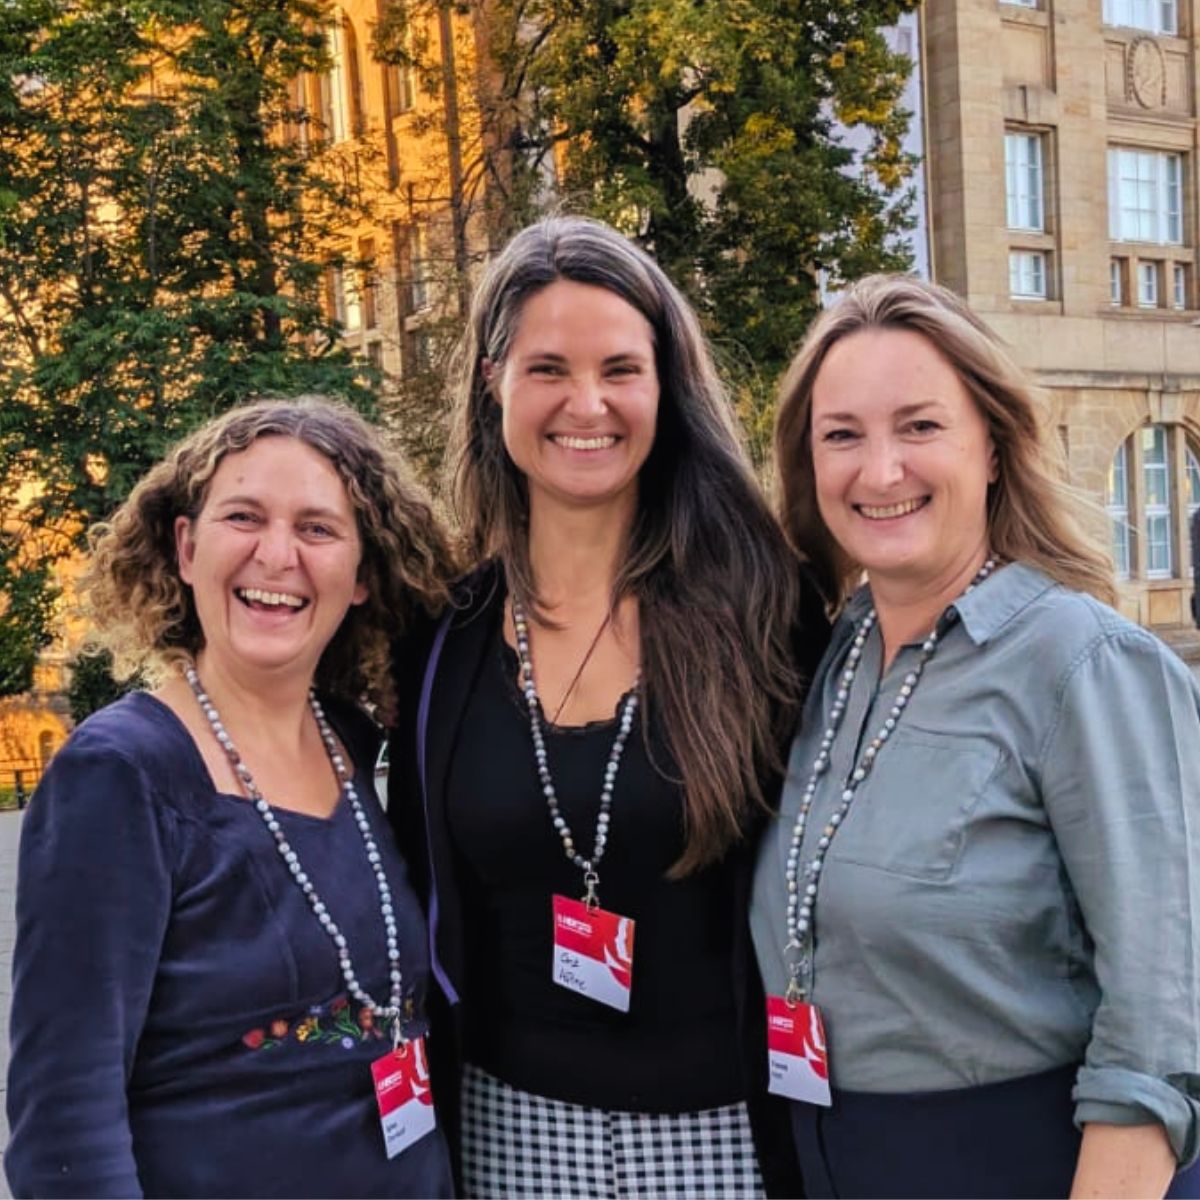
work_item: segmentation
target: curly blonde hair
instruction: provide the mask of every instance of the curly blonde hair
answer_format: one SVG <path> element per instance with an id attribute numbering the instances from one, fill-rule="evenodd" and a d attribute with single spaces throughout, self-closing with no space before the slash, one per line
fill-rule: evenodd
<path id="1" fill-rule="evenodd" d="M 817 505 L 811 441 L 811 414 L 814 383 L 829 351 L 840 340 L 863 330 L 894 329 L 921 334 L 954 370 L 983 417 L 995 449 L 999 478 L 988 488 L 987 517 L 990 550 L 1002 560 L 1033 564 L 1058 582 L 1112 604 L 1117 596 L 1110 558 L 1085 531 L 1096 524 L 1096 507 L 1064 481 L 1063 456 L 1056 440 L 1047 435 L 1029 378 L 992 331 L 954 292 L 906 275 L 873 275 L 860 280 L 814 322 L 782 382 L 775 437 L 782 524 L 795 549 L 808 560 L 827 599 L 838 607 L 859 579 L 862 569 L 845 554 L 825 525 Z"/>
<path id="2" fill-rule="evenodd" d="M 395 692 L 389 669 L 390 645 L 422 612 L 434 617 L 447 601 L 455 567 L 451 550 L 426 494 L 410 477 L 402 459 L 363 418 L 346 406 L 322 396 L 308 395 L 290 399 L 266 399 L 233 409 L 193 432 L 147 473 L 109 520 L 90 530 L 91 561 L 81 585 L 85 609 L 94 626 L 89 643 L 112 654 L 118 679 L 138 673 L 154 681 L 193 657 L 205 643 L 191 591 L 178 574 L 175 525 L 178 516 L 196 517 L 203 507 L 212 478 L 225 456 L 243 451 L 261 437 L 292 437 L 326 457 L 341 479 L 355 513 L 362 549 L 359 577 L 369 593 L 364 603 L 351 607 L 317 664 L 315 683 L 325 691 L 375 706 L 377 716 L 387 724 L 395 715 Z"/>

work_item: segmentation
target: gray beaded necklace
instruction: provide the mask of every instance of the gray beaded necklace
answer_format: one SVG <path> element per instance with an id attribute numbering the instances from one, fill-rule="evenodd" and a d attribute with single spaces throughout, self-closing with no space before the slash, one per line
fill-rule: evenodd
<path id="1" fill-rule="evenodd" d="M 592 853 L 588 859 L 576 850 L 572 832 L 561 811 L 549 767 L 531 658 L 528 626 L 523 607 L 514 595 L 512 599 L 513 622 L 523 680 L 522 687 L 528 710 L 537 772 L 553 824 L 561 839 L 566 857 L 584 872 L 587 904 L 593 907 L 598 903 L 597 889 L 599 884 L 598 866 L 605 852 L 616 776 L 638 704 L 638 681 L 634 684 L 621 709 L 618 728 L 605 768 Z"/>
<path id="2" fill-rule="evenodd" d="M 247 796 L 252 802 L 274 840 L 279 854 L 307 901 L 318 921 L 335 946 L 342 976 L 349 993 L 383 1023 L 391 1023 L 394 1044 L 398 1046 L 403 1039 L 400 1019 L 402 1014 L 402 977 L 395 916 L 390 889 L 376 842 L 353 781 L 316 694 L 310 691 L 309 702 L 320 735 L 342 790 L 351 808 L 375 878 L 385 931 L 391 988 L 388 1005 L 379 1005 L 363 988 L 356 978 L 346 938 L 332 918 L 289 843 L 272 809 L 258 788 L 223 724 L 214 704 L 204 690 L 194 666 L 187 665 L 184 674 L 218 742 L 224 751 Z"/>
<path id="3" fill-rule="evenodd" d="M 817 842 L 817 851 L 804 869 L 805 883 L 800 883 L 800 853 L 809 815 L 822 776 L 829 770 L 831 749 L 844 717 L 850 693 L 869 634 L 877 622 L 877 610 L 872 606 L 861 622 L 854 637 L 816 757 L 798 809 L 789 844 L 785 874 L 787 893 L 786 916 L 787 940 L 783 951 L 789 974 L 786 997 L 789 1002 L 806 1000 L 810 987 L 801 981 L 801 973 L 807 969 L 812 935 L 812 920 L 820 875 L 832 840 L 845 818 L 859 788 L 871 770 L 882 747 L 893 732 L 940 640 L 936 625 L 923 642 L 920 657 L 907 674 L 881 728 L 865 748 L 860 759 L 843 787 L 838 808 L 832 813 Z M 996 569 L 996 560 L 988 558 L 963 593 L 968 594 Z"/>

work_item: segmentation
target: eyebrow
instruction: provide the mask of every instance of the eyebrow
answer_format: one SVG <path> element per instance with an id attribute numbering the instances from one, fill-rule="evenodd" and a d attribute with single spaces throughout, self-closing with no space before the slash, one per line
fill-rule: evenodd
<path id="1" fill-rule="evenodd" d="M 936 399 L 930 399 L 904 405 L 895 410 L 895 416 L 903 418 L 912 416 L 925 409 L 933 407 L 943 407 L 943 402 Z M 822 415 L 819 420 L 823 422 L 836 421 L 846 422 L 860 419 L 858 414 L 850 412 L 835 412 Z"/>
<path id="2" fill-rule="evenodd" d="M 627 361 L 648 361 L 653 356 L 644 352 L 631 350 L 620 352 L 606 356 L 602 361 L 602 365 L 611 365 L 618 362 Z M 556 352 L 535 350 L 526 353 L 523 357 L 527 360 L 551 362 L 558 364 L 564 364 L 568 361 L 567 357 Z"/>
<path id="3" fill-rule="evenodd" d="M 316 517 L 333 520 L 346 520 L 346 515 L 335 510 L 322 506 L 309 506 L 297 512 L 297 518 L 302 519 Z M 216 506 L 223 508 L 230 505 L 242 505 L 261 509 L 263 505 L 261 500 L 253 495 L 237 494 L 214 501 Z"/>

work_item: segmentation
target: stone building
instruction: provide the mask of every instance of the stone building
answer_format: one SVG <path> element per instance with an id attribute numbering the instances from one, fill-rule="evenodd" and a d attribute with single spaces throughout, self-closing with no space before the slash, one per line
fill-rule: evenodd
<path id="1" fill-rule="evenodd" d="M 1197 267 L 1200 137 L 1197 115 L 1200 0 L 927 0 L 923 25 L 927 162 L 933 274 L 960 293 L 1001 333 L 1045 388 L 1075 483 L 1104 503 L 1127 615 L 1164 633 L 1190 625 L 1189 515 L 1200 505 L 1200 302 Z"/>

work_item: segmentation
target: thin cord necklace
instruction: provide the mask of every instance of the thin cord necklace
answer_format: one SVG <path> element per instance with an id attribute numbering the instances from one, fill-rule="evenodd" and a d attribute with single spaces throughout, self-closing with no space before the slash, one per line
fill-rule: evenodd
<path id="1" fill-rule="evenodd" d="M 811 966 L 812 922 L 820 876 L 833 838 L 844 821 L 859 788 L 872 769 L 882 747 L 894 731 L 928 663 L 937 647 L 940 636 L 936 625 L 923 642 L 920 657 L 907 674 L 881 728 L 865 748 L 858 763 L 844 784 L 839 804 L 818 837 L 816 853 L 804 869 L 805 883 L 800 883 L 800 855 L 809 815 L 822 776 L 829 770 L 832 745 L 841 726 L 867 638 L 877 622 L 877 611 L 873 605 L 861 622 L 850 647 L 847 662 L 842 671 L 829 716 L 793 826 L 786 863 L 785 876 L 787 891 L 786 914 L 787 940 L 783 949 L 789 976 L 785 998 L 791 1003 L 806 1000 L 812 986 L 800 977 Z M 996 569 L 996 559 L 988 558 L 962 594 L 966 596 Z"/>
<path id="2" fill-rule="evenodd" d="M 271 834 L 279 854 L 320 924 L 335 946 L 341 973 L 348 992 L 383 1023 L 391 1023 L 394 1045 L 398 1046 L 404 1038 L 400 1020 L 402 1013 L 402 976 L 393 901 L 377 844 L 343 756 L 315 692 L 309 691 L 309 704 L 324 746 L 341 788 L 351 808 L 376 881 L 385 933 L 391 987 L 388 1005 L 381 1005 L 366 992 L 356 977 L 346 938 L 332 918 L 289 843 L 272 809 L 262 794 L 236 748 L 211 699 L 204 690 L 195 667 L 189 664 L 184 670 L 185 677 L 218 742 L 224 751 L 243 789 Z"/>
<path id="3" fill-rule="evenodd" d="M 572 832 L 561 811 L 549 766 L 530 651 L 529 631 L 523 607 L 514 595 L 512 602 L 514 628 L 523 680 L 522 688 L 528 710 L 537 772 L 554 828 L 559 833 L 566 858 L 583 871 L 587 891 L 585 899 L 590 908 L 598 904 L 597 890 L 599 883 L 598 867 L 606 847 L 614 785 L 625 744 L 630 733 L 638 704 L 639 688 L 636 680 L 621 709 L 618 728 L 605 768 L 592 852 L 588 859 L 576 850 Z"/>
<path id="4" fill-rule="evenodd" d="M 556 725 L 561 714 L 580 679 L 584 670 L 592 657 L 604 632 L 610 623 L 612 614 L 610 609 L 605 616 L 583 657 L 578 667 L 561 698 L 559 703 L 550 719 L 551 725 Z"/>

